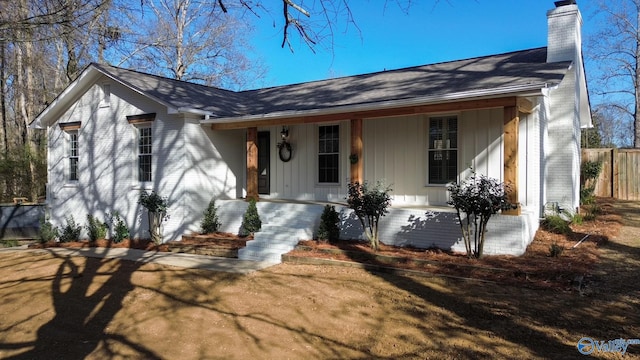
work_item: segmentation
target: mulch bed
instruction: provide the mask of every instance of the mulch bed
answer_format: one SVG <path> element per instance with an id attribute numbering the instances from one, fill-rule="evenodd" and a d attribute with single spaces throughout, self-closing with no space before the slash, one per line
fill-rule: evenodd
<path id="1" fill-rule="evenodd" d="M 390 267 L 446 276 L 458 277 L 512 284 L 519 284 L 536 288 L 549 288 L 569 291 L 588 281 L 598 262 L 598 247 L 617 234 L 621 226 L 621 217 L 613 212 L 610 199 L 598 199 L 602 212 L 595 220 L 571 225 L 573 233 L 566 235 L 553 233 L 540 228 L 523 256 L 486 256 L 480 259 L 469 259 L 465 254 L 448 252 L 440 249 L 429 249 L 401 248 L 382 244 L 379 250 L 374 253 L 367 242 L 359 241 L 338 241 L 327 243 L 310 240 L 302 241 L 296 249 L 288 254 L 288 260 L 296 263 L 296 259 L 310 258 L 362 263 L 386 268 Z M 550 257 L 550 248 L 553 243 L 564 249 L 559 257 Z"/>
<path id="2" fill-rule="evenodd" d="M 486 256 L 481 259 L 470 259 L 464 254 L 450 252 L 439 249 L 422 249 L 390 246 L 382 244 L 379 250 L 374 253 L 365 241 L 344 240 L 327 243 L 311 240 L 301 241 L 298 247 L 285 256 L 286 261 L 299 262 L 303 259 L 335 260 L 338 265 L 345 262 L 365 264 L 382 268 L 394 268 L 446 276 L 459 277 L 511 284 L 520 284 L 531 287 L 570 290 L 575 288 L 576 279 L 580 277 L 580 282 L 587 281 L 598 262 L 598 247 L 617 234 L 621 226 L 621 217 L 613 211 L 612 199 L 597 199 L 602 211 L 595 220 L 571 225 L 572 233 L 568 235 L 556 234 L 541 228 L 523 256 Z M 32 244 L 31 248 L 56 247 L 97 247 L 130 248 L 152 251 L 170 252 L 172 246 L 199 248 L 226 246 L 234 250 L 244 246 L 251 237 L 244 238 L 228 233 L 215 233 L 205 235 L 193 234 L 184 237 L 182 241 L 156 245 L 149 240 L 129 239 L 116 243 L 106 240 L 60 243 Z M 560 257 L 551 257 L 549 248 L 553 243 L 564 249 Z"/>
<path id="3" fill-rule="evenodd" d="M 94 241 L 84 240 L 73 242 L 48 242 L 43 244 L 37 243 L 29 245 L 29 248 L 49 248 L 53 247 L 72 248 L 105 247 L 103 248 L 128 248 L 148 251 L 171 252 L 172 246 L 178 246 L 182 247 L 187 245 L 205 247 L 211 246 L 224 247 L 235 249 L 245 246 L 247 240 L 251 240 L 252 236 L 246 237 L 241 237 L 231 233 L 220 232 L 208 234 L 193 234 L 185 236 L 181 241 L 169 242 L 159 245 L 155 244 L 149 239 L 125 239 L 121 242 L 116 243 L 108 239 L 101 239 Z"/>

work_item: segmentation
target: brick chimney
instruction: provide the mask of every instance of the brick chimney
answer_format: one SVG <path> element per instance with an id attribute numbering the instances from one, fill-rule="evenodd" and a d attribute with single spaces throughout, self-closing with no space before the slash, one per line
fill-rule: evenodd
<path id="1" fill-rule="evenodd" d="M 572 61 L 581 61 L 581 36 L 582 18 L 575 0 L 555 1 L 556 8 L 547 12 L 548 24 L 548 45 L 547 62 Z"/>

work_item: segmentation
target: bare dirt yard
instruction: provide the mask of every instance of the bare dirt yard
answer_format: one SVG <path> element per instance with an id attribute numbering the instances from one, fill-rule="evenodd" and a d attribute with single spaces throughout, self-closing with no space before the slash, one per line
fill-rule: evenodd
<path id="1" fill-rule="evenodd" d="M 7 359 L 296 359 L 300 358 L 389 359 L 585 359 L 576 346 L 581 337 L 603 340 L 640 338 L 640 285 L 637 280 L 640 268 L 640 202 L 603 202 L 601 220 L 574 227 L 574 238 L 540 232 L 526 256 L 519 258 L 490 257 L 473 265 L 496 267 L 528 266 L 516 281 L 485 274 L 475 276 L 466 270 L 445 275 L 465 275 L 466 280 L 422 272 L 397 274 L 343 266 L 281 264 L 246 276 L 117 260 L 58 256 L 44 249 L 0 251 L 0 358 Z M 591 358 L 640 358 L 640 345 L 631 344 L 624 354 L 594 350 Z M 545 257 L 550 241 L 559 242 L 566 249 L 559 258 Z M 570 251 L 572 244 L 590 234 L 581 245 Z M 437 254 L 446 265 L 450 255 Z"/>

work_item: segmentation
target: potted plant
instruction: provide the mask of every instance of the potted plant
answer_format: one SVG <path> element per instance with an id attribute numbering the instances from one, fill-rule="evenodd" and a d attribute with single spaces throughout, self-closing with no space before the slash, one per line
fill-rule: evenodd
<path id="1" fill-rule="evenodd" d="M 156 244 L 161 244 L 163 239 L 162 230 L 162 223 L 170 218 L 167 213 L 168 205 L 168 199 L 159 195 L 154 191 L 148 193 L 145 191 L 141 191 L 138 203 L 144 207 L 148 212 L 149 230 L 152 241 Z"/>

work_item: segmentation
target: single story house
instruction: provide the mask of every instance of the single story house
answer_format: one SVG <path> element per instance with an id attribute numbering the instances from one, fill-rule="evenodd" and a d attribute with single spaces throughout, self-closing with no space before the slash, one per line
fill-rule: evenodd
<path id="1" fill-rule="evenodd" d="M 447 207 L 447 183 L 469 177 L 469 168 L 512 185 L 511 199 L 519 208 L 491 219 L 485 254 L 521 254 L 532 239 L 546 207 L 553 205 L 574 211 L 579 205 L 580 127 L 592 126 L 581 48 L 581 16 L 575 1 L 558 1 L 548 13 L 548 46 L 501 54 L 313 82 L 236 92 L 189 83 L 102 64 L 90 64 L 31 124 L 48 132 L 48 173 L 47 202 L 54 225 L 63 225 L 65 216 L 71 215 L 81 223 L 88 213 L 102 218 L 109 212 L 120 212 L 136 237 L 148 237 L 146 219 L 137 203 L 140 190 L 154 190 L 170 200 L 169 218 L 164 227 L 165 240 L 177 240 L 187 232 L 196 231 L 210 198 L 217 198 L 225 230 L 236 232 L 247 198 L 258 198 L 259 211 L 276 226 L 268 236 L 286 232 L 283 227 L 296 228 L 306 213 L 310 218 L 306 227 L 314 228 L 323 203 L 345 204 L 348 182 L 384 180 L 393 187 L 392 212 L 382 220 L 382 239 L 392 243 L 465 250 L 453 209 Z M 347 210 L 338 206 L 343 215 L 343 237 L 359 237 L 361 233 Z M 308 228 L 296 237 L 312 236 Z M 290 146 L 281 146 L 284 138 Z"/>

